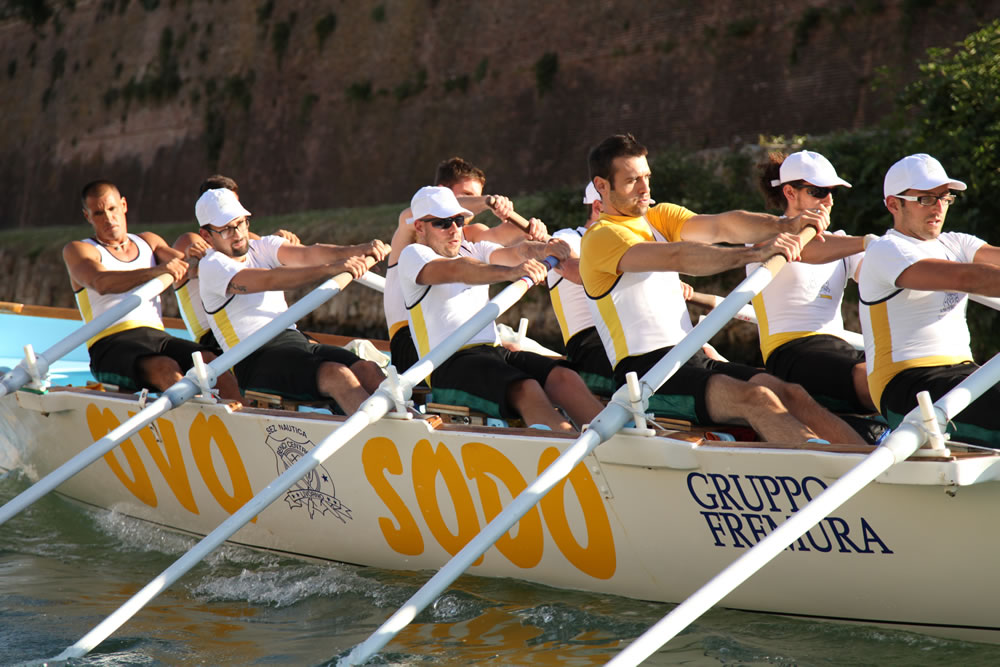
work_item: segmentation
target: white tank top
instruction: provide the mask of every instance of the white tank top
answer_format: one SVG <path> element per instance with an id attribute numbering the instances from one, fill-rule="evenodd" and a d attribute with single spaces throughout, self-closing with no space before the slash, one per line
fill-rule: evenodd
<path id="1" fill-rule="evenodd" d="M 211 329 L 210 321 L 200 298 L 199 282 L 198 275 L 186 281 L 174 291 L 181 315 L 187 329 L 195 341 L 199 341 L 203 335 Z"/>
<path id="2" fill-rule="evenodd" d="M 624 272 L 606 295 L 589 295 L 589 307 L 609 359 L 614 368 L 623 358 L 641 355 L 661 348 L 675 346 L 693 328 L 682 292 L 677 272 Z M 655 228 L 648 225 L 655 241 L 666 242 L 666 238 Z"/>
<path id="3" fill-rule="evenodd" d="M 547 281 L 551 302 L 558 321 L 565 345 L 576 333 L 596 325 L 591 314 L 587 296 L 583 286 L 568 280 L 554 270 L 548 272 Z M 553 234 L 553 238 L 564 240 L 579 257 L 582 237 L 586 230 L 586 226 L 575 229 L 562 229 Z"/>
<path id="4" fill-rule="evenodd" d="M 119 332 L 140 327 L 150 327 L 163 330 L 160 296 L 145 301 L 108 327 L 87 341 L 88 348 L 100 339 Z M 102 266 L 111 271 L 129 271 L 150 268 L 156 265 L 156 259 L 151 248 L 145 240 L 135 234 L 128 234 L 128 238 L 135 244 L 139 252 L 136 258 L 126 261 L 115 258 L 108 250 L 94 239 L 88 238 L 82 240 L 98 249 Z M 83 287 L 75 293 L 75 298 L 83 320 L 89 322 L 123 300 L 129 293 L 101 294 L 91 288 Z"/>
<path id="5" fill-rule="evenodd" d="M 387 267 L 385 282 L 385 288 L 383 296 L 385 316 L 390 340 L 400 328 L 408 324 L 408 316 L 399 279 L 398 259 L 396 264 Z"/>

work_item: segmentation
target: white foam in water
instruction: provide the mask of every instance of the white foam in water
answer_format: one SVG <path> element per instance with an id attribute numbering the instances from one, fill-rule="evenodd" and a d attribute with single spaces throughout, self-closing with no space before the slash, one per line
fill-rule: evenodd
<path id="1" fill-rule="evenodd" d="M 343 567 L 335 565 L 304 565 L 298 566 L 280 565 L 270 569 L 244 570 L 236 576 L 211 576 L 188 588 L 193 595 L 212 601 L 243 601 L 280 607 L 289 606 L 311 597 L 331 597 L 345 593 L 369 594 L 372 587 L 381 585 L 357 575 Z"/>

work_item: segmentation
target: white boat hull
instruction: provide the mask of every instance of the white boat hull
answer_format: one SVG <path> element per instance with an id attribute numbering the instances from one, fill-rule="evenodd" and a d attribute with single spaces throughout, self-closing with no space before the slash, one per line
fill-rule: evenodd
<path id="1" fill-rule="evenodd" d="M 484 576 L 519 578 L 554 586 L 668 602 L 680 602 L 861 459 L 861 452 L 692 441 L 621 434 L 601 446 L 468 572 Z M 1000 643 L 1000 577 L 985 566 L 1000 549 L 1000 534 L 993 529 L 995 507 L 1000 506 L 1000 456 L 971 454 L 945 460 L 910 460 L 893 467 L 722 602 L 732 608 L 901 626 L 932 634 Z M 538 430 L 439 426 L 423 421 L 383 420 L 362 433 L 235 535 L 233 542 L 308 557 L 403 570 L 438 569 L 573 440 Z M 206 534 L 329 433 L 343 420 L 322 415 L 190 403 L 179 407 L 61 486 L 58 491 L 71 499 L 198 535 Z M 24 391 L 0 399 L 0 446 L 41 477 L 140 410 L 134 396 L 67 388 L 41 395 Z"/>

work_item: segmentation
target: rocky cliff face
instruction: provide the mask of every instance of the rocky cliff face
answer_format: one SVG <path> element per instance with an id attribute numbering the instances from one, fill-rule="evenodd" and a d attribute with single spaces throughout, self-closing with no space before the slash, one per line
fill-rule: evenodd
<path id="1" fill-rule="evenodd" d="M 300 0 L 17 0 L 0 9 L 0 228 L 56 224 L 77 220 L 76 194 L 84 182 L 101 176 L 117 181 L 130 200 L 132 224 L 189 219 L 196 186 L 207 173 L 221 170 L 253 190 L 253 209 L 260 214 L 403 200 L 432 177 L 436 162 L 457 153 L 486 168 L 492 190 L 514 193 L 586 181 L 586 149 L 611 132 L 631 131 L 652 147 L 674 144 L 695 148 L 718 146 L 767 134 L 821 133 L 868 124 L 886 112 L 885 100 L 872 95 L 870 85 L 878 67 L 890 68 L 889 89 L 913 77 L 913 62 L 928 46 L 952 43 L 1000 8 L 1000 0 L 960 3 L 890 0 L 747 3 L 739 0 L 646 2 L 634 0 L 504 1 L 411 0 L 317 3 Z"/>

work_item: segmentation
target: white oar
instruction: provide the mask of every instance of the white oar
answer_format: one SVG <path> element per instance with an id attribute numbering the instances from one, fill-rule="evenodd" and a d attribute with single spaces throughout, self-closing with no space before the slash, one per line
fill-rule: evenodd
<path id="1" fill-rule="evenodd" d="M 584 433 L 447 563 L 366 640 L 338 662 L 338 666 L 363 664 L 383 647 L 421 611 L 438 597 L 456 579 L 506 533 L 576 466 L 600 444 L 615 435 L 631 417 L 629 391 L 626 385 L 618 390 L 609 404 L 595 419 Z M 769 259 L 749 276 L 701 322 L 697 325 L 641 379 L 641 402 L 646 406 L 649 397 L 735 315 L 737 311 L 765 287 L 787 261 L 782 254 Z M 799 234 L 804 245 L 816 235 L 816 229 L 809 227 Z"/>
<path id="2" fill-rule="evenodd" d="M 643 634 L 607 664 L 618 667 L 636 665 L 649 656 L 783 551 L 796 540 L 893 465 L 906 459 L 927 441 L 929 434 L 925 424 L 943 432 L 949 420 L 1000 380 L 1000 355 L 997 355 L 934 403 L 929 425 L 921 416 L 920 408 L 914 409 L 883 443 L 863 460 L 734 562 Z"/>
<path id="3" fill-rule="evenodd" d="M 390 377 L 336 430 L 319 443 L 221 524 L 86 635 L 52 660 L 63 660 L 84 656 L 128 620 L 146 604 L 187 572 L 227 539 L 266 508 L 298 481 L 367 427 L 380 419 L 400 402 L 408 400 L 413 387 L 453 354 L 475 334 L 518 301 L 533 284 L 530 278 L 524 276 L 504 289 L 476 314 L 398 378 Z M 555 258 L 545 259 L 550 268 L 556 264 Z"/>
<path id="4" fill-rule="evenodd" d="M 712 309 L 722 301 L 722 297 L 716 295 L 704 293 L 694 292 L 692 296 L 687 300 L 692 302 Z M 864 350 L 864 343 L 863 336 L 859 333 L 847 330 L 843 330 L 833 335 L 841 338 L 847 342 L 853 347 L 858 350 Z M 758 324 L 756 313 L 752 306 L 746 305 L 739 310 L 735 316 L 735 319 L 754 324 Z M 1000 298 L 994 307 L 1000 309 Z"/>
<path id="5" fill-rule="evenodd" d="M 129 293 L 119 302 L 53 345 L 35 358 L 35 374 L 42 378 L 47 372 L 50 365 L 109 326 L 146 301 L 155 297 L 174 282 L 172 277 L 167 272 L 145 283 Z M 12 392 L 32 380 L 32 372 L 29 368 L 27 360 L 23 360 L 0 379 L 0 397 Z"/>
<path id="6" fill-rule="evenodd" d="M 378 292 L 384 293 L 385 289 L 385 278 L 380 275 L 369 272 L 355 281 Z"/>
<path id="7" fill-rule="evenodd" d="M 0 508 L 0 525 L 88 466 L 144 427 L 167 412 L 187 401 L 202 390 L 196 379 L 198 368 L 191 368 L 185 377 L 167 389 L 151 404 L 40 480 Z M 331 298 L 350 282 L 352 276 L 346 272 L 329 279 L 260 329 L 203 367 L 207 374 L 208 386 L 214 386 L 217 377 L 248 356 L 294 322 L 308 314 Z M 375 263 L 373 258 L 368 258 L 369 266 Z"/>

